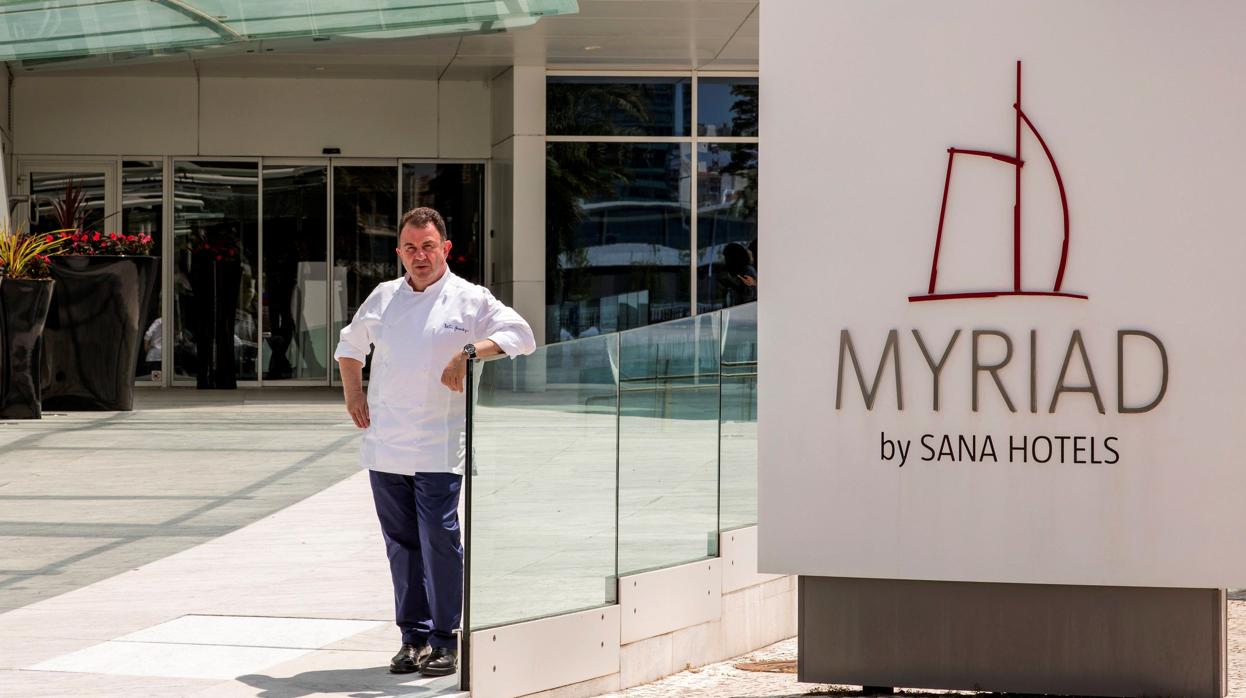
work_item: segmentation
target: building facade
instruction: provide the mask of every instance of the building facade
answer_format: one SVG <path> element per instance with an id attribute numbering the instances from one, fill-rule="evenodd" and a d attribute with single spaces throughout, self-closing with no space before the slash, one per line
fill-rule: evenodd
<path id="1" fill-rule="evenodd" d="M 433 205 L 447 217 L 455 273 L 488 287 L 530 319 L 540 339 L 553 342 L 678 318 L 757 298 L 757 2 L 620 3 L 585 0 L 567 12 L 503 32 L 390 38 L 386 33 L 287 37 L 135 55 L 101 51 L 84 56 L 14 59 L 5 64 L 0 120 L 14 224 L 41 232 L 56 228 L 53 210 L 68 188 L 82 188 L 89 231 L 151 234 L 162 262 L 135 377 L 141 385 L 194 386 L 229 362 L 241 386 L 334 384 L 331 347 L 338 330 L 377 283 L 400 272 L 393 253 L 399 214 L 414 205 Z M 22 45 L 10 24 L 9 50 Z"/>

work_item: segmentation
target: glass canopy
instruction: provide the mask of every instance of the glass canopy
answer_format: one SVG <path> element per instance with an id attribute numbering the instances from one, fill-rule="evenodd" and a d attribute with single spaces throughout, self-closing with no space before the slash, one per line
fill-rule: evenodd
<path id="1" fill-rule="evenodd" d="M 341 37 L 364 38 L 392 38 L 497 31 L 532 25 L 542 16 L 579 12 L 575 0 L 37 0 L 0 1 L 0 61 L 70 58 L 125 52 L 152 55 L 235 45 L 258 40 Z"/>

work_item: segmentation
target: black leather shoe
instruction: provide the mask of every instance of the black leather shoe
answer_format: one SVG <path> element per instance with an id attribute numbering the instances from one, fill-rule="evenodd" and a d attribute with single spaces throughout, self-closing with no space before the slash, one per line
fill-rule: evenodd
<path id="1" fill-rule="evenodd" d="M 438 647 L 434 649 L 421 666 L 420 671 L 423 676 L 446 676 L 454 674 L 457 669 L 457 652 L 451 649 Z"/>
<path id="2" fill-rule="evenodd" d="M 427 658 L 429 651 L 429 645 L 424 644 L 419 645 L 404 643 L 398 652 L 391 660 L 389 671 L 396 674 L 414 673 L 420 670 L 422 662 Z"/>

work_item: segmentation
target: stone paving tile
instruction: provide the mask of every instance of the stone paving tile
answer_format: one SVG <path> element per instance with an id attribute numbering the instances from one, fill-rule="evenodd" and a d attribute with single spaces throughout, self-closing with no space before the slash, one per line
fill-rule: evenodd
<path id="1" fill-rule="evenodd" d="M 0 422 L 0 612 L 21 607 L 94 583 L 216 538 L 278 511 L 356 473 L 358 437 L 343 409 L 340 389 L 268 389 L 256 391 L 137 390 L 134 411 L 50 413 L 40 420 Z"/>

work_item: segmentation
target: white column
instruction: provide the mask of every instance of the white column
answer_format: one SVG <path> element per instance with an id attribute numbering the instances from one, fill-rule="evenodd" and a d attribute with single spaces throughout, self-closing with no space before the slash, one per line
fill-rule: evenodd
<path id="1" fill-rule="evenodd" d="M 539 344 L 544 344 L 546 315 L 545 280 L 545 72 L 542 66 L 515 66 L 493 80 L 492 215 L 493 229 L 490 285 L 500 298 L 517 309 L 530 322 Z"/>

